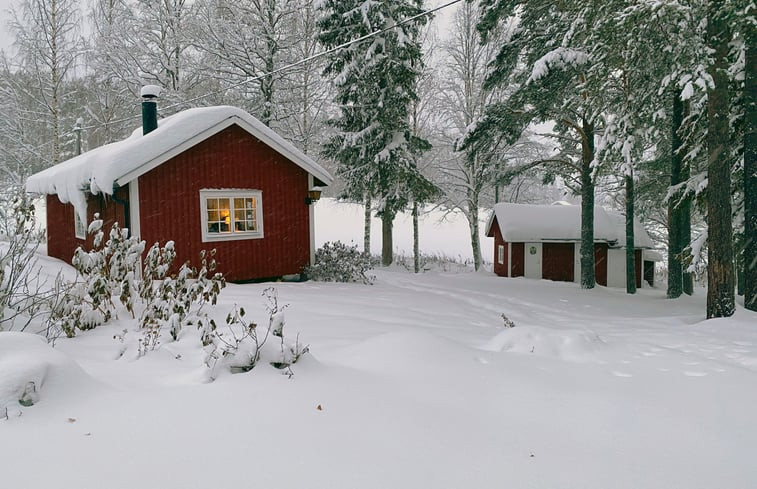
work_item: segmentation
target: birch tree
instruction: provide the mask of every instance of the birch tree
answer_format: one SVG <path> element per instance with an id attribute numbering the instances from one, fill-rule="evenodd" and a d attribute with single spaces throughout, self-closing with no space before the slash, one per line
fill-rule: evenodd
<path id="1" fill-rule="evenodd" d="M 290 56 L 293 39 L 293 30 L 298 26 L 310 31 L 313 36 L 313 4 L 303 4 L 295 0 L 209 0 L 200 5 L 199 37 L 195 45 L 205 53 L 209 76 L 213 77 L 220 86 L 229 86 L 229 95 L 245 101 L 249 110 L 266 125 L 274 125 L 279 116 L 277 98 L 281 75 L 276 72 Z M 316 49 L 312 42 L 304 49 L 311 51 Z M 299 18 L 299 7 L 303 7 L 304 18 Z"/>
<path id="2" fill-rule="evenodd" d="M 453 18 L 451 34 L 442 46 L 442 77 L 440 93 L 440 110 L 444 117 L 440 140 L 449 150 L 446 156 L 437 164 L 446 188 L 445 201 L 451 208 L 460 210 L 468 221 L 471 246 L 475 271 L 480 269 L 482 261 L 479 237 L 479 213 L 481 194 L 494 185 L 500 154 L 496 151 L 483 151 L 478 147 L 462 151 L 455 151 L 455 143 L 463 137 L 470 126 L 482 117 L 487 106 L 497 100 L 498 90 L 484 90 L 488 65 L 494 61 L 502 36 L 500 31 L 493 32 L 489 37 L 489 42 L 483 45 L 477 26 L 480 20 L 480 10 L 472 3 L 464 3 L 458 9 Z"/>
<path id="3" fill-rule="evenodd" d="M 14 45 L 18 53 L 18 64 L 12 68 L 23 71 L 29 75 L 28 84 L 16 84 L 13 89 L 22 93 L 34 102 L 34 111 L 44 114 L 51 140 L 51 151 L 46 165 L 55 164 L 61 160 L 61 135 L 64 130 L 61 108 L 67 96 L 65 81 L 73 72 L 80 51 L 80 40 L 78 36 L 79 17 L 78 2 L 71 0 L 26 0 L 20 4 L 20 10 L 14 10 L 10 28 L 15 37 Z"/>

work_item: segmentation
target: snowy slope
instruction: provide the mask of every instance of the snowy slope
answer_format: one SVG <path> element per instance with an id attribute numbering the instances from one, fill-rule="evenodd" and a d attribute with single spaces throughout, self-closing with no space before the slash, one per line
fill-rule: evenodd
<path id="1" fill-rule="evenodd" d="M 127 318 L 68 340 L 60 339 L 54 351 L 27 335 L 0 333 L 0 392 L 20 370 L 12 366 L 45 360 L 49 382 L 40 389 L 38 403 L 0 421 L 0 487 L 37 488 L 229 488 L 233 487 L 310 488 L 619 488 L 753 488 L 757 483 L 755 406 L 757 401 L 757 315 L 739 308 L 734 318 L 704 321 L 704 293 L 674 301 L 665 300 L 663 290 L 644 289 L 634 296 L 603 287 L 584 292 L 574 284 L 496 277 L 488 273 L 412 273 L 394 269 L 377 271 L 376 284 L 276 283 L 290 334 L 298 331 L 313 353 L 295 367 L 292 379 L 263 364 L 247 374 L 225 375 L 207 384 L 195 335 L 189 334 L 139 358 L 120 354 L 122 344 L 113 337 L 121 333 Z M 213 313 L 219 320 L 236 304 L 243 305 L 253 321 L 265 322 L 262 291 L 271 284 L 229 285 Z M 502 313 L 516 324 L 505 329 Z"/>

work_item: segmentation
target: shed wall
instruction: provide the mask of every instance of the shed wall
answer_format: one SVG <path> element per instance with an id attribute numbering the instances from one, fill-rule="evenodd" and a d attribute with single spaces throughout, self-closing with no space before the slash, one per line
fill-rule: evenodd
<path id="1" fill-rule="evenodd" d="M 508 276 L 507 272 L 508 260 L 508 246 L 502 237 L 497 221 L 495 218 L 490 229 L 490 234 L 494 236 L 494 245 L 493 270 L 496 275 L 501 276 Z M 502 264 L 499 263 L 498 258 L 498 252 L 499 246 L 504 246 L 504 259 Z"/>

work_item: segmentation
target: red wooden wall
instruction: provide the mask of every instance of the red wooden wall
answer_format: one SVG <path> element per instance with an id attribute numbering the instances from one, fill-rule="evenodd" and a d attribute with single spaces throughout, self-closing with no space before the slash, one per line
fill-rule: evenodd
<path id="1" fill-rule="evenodd" d="M 80 246 L 88 250 L 92 248 L 93 242 L 92 236 L 88 235 L 86 240 L 76 238 L 74 226 L 74 208 L 72 204 L 62 204 L 56 195 L 46 195 L 47 226 L 47 243 L 48 255 L 70 263 L 76 248 Z M 87 205 L 87 220 L 85 227 L 94 220 L 94 216 L 97 212 L 103 221 L 103 230 L 106 239 L 114 222 L 118 222 L 120 226 L 124 226 L 125 218 L 123 205 L 114 201 L 111 197 L 89 195 Z M 128 187 L 123 187 L 116 190 L 115 197 L 123 201 L 128 201 Z"/>
<path id="2" fill-rule="evenodd" d="M 215 248 L 218 271 L 223 272 L 228 280 L 237 281 L 279 277 L 283 275 L 300 273 L 310 258 L 309 209 L 305 202 L 308 188 L 308 173 L 237 126 L 231 126 L 139 177 L 140 214 L 140 234 L 148 249 L 155 242 L 163 244 L 172 239 L 176 245 L 176 267 L 187 261 L 198 267 L 200 251 Z M 252 189 L 262 191 L 263 224 L 264 238 L 201 243 L 200 189 Z M 47 203 L 48 254 L 69 263 L 77 246 L 91 247 L 91 238 L 86 241 L 75 238 L 73 205 L 60 203 L 56 195 L 48 195 Z M 88 221 L 92 220 L 96 211 L 103 217 L 106 237 L 114 220 L 124 225 L 124 208 L 119 202 L 99 196 L 90 196 L 88 204 Z M 115 192 L 118 199 L 128 200 L 128 185 Z"/>
<path id="3" fill-rule="evenodd" d="M 494 219 L 489 231 L 489 236 L 494 236 L 494 251 L 493 270 L 496 275 L 507 277 L 508 253 L 508 244 L 503 239 L 496 219 Z M 498 260 L 498 249 L 500 245 L 504 247 L 504 263 L 500 264 Z"/>
<path id="4" fill-rule="evenodd" d="M 283 157 L 235 124 L 139 177 L 140 214 L 141 238 L 147 241 L 147 249 L 155 242 L 175 241 L 178 265 L 188 260 L 198 266 L 200 250 L 217 249 L 218 268 L 229 280 L 236 281 L 278 277 L 283 275 L 300 273 L 310 259 L 309 211 L 305 201 L 308 189 L 308 177 L 307 172 Z M 253 189 L 262 191 L 263 224 L 264 238 L 201 243 L 200 189 Z"/>

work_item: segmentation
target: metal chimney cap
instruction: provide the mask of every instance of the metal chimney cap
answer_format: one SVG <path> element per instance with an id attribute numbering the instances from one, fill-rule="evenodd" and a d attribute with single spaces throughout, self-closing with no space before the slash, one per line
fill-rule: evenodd
<path id="1" fill-rule="evenodd" d="M 161 86 L 153 85 L 146 85 L 142 87 L 140 93 L 140 97 L 148 99 L 155 98 L 159 96 L 162 90 Z"/>

